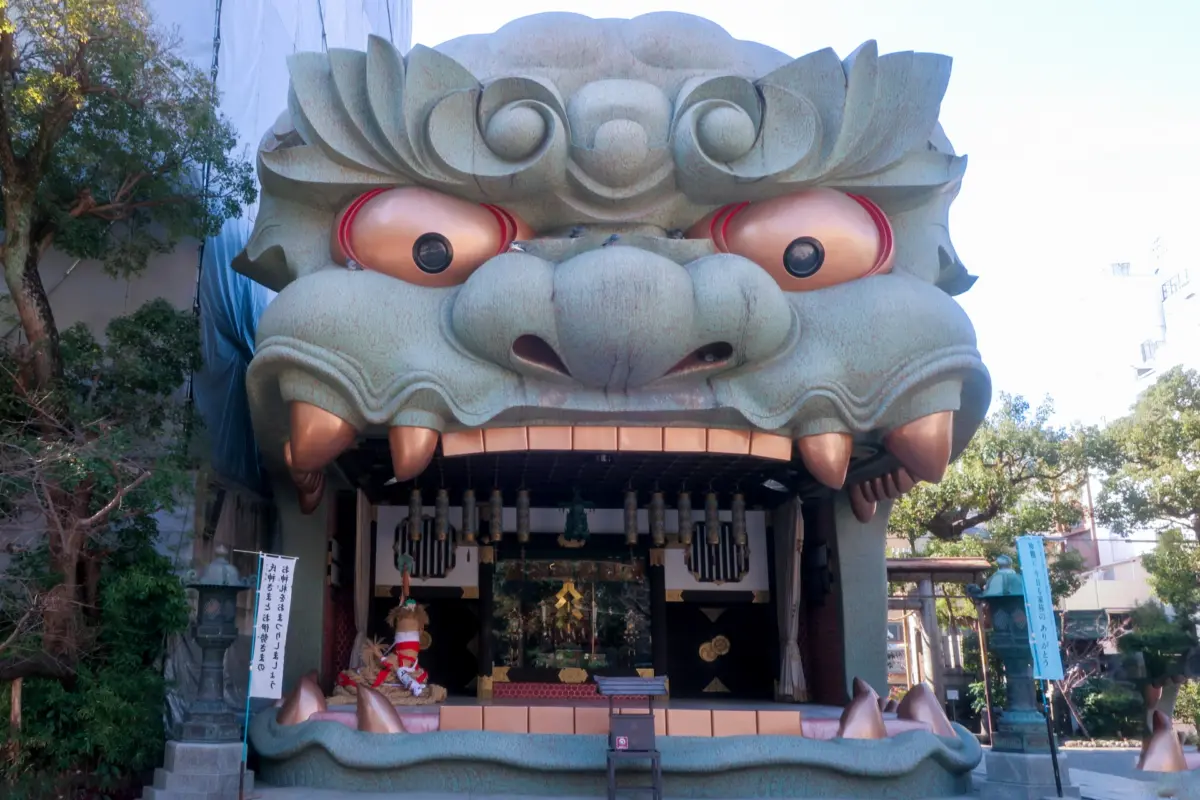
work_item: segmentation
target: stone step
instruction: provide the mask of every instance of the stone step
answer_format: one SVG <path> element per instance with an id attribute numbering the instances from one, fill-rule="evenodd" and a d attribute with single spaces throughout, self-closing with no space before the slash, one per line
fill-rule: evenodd
<path id="1" fill-rule="evenodd" d="M 193 792 L 237 792 L 240 777 L 237 773 L 215 774 L 198 774 L 176 773 L 160 768 L 155 770 L 152 787 L 159 790 Z M 253 771 L 247 770 L 245 778 L 245 791 L 250 791 L 253 787 Z"/>
<path id="2" fill-rule="evenodd" d="M 159 789 L 150 787 L 143 790 L 142 800 L 239 800 L 239 794 L 236 787 L 231 791 L 200 792 Z"/>
<path id="3" fill-rule="evenodd" d="M 244 747 L 238 742 L 214 744 L 170 741 L 166 743 L 164 767 L 167 771 L 180 774 L 230 774 L 239 772 Z"/>

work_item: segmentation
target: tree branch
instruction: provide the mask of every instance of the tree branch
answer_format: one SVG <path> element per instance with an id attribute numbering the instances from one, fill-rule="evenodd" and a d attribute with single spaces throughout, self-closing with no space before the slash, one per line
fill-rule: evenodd
<path id="1" fill-rule="evenodd" d="M 80 522 L 80 527 L 86 529 L 94 527 L 105 522 L 112 512 L 119 508 L 125 496 L 133 491 L 151 477 L 151 472 L 143 472 L 127 485 L 118 489 L 114 496 L 96 513 Z"/>

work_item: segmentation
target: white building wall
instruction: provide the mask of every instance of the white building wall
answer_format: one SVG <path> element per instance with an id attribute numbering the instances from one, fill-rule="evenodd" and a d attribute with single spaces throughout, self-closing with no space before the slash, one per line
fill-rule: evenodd
<path id="1" fill-rule="evenodd" d="M 1147 572 L 1140 558 L 1108 564 L 1087 574 L 1085 581 L 1078 591 L 1062 602 L 1063 611 L 1091 611 L 1106 610 L 1112 613 L 1126 612 L 1136 606 L 1151 601 L 1154 597 L 1149 585 Z"/>

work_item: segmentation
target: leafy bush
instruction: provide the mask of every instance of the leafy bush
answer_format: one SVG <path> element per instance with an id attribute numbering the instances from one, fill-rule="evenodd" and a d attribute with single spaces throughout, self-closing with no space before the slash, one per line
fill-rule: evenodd
<path id="1" fill-rule="evenodd" d="M 965 633 L 962 640 L 964 673 L 978 675 L 981 679 L 968 685 L 968 695 L 973 713 L 983 715 L 987 708 L 987 699 L 983 679 L 982 663 L 978 636 L 973 631 Z M 989 652 L 988 669 L 992 707 L 997 711 L 1005 706 L 1007 701 L 1006 686 L 1004 682 L 1002 662 L 994 652 Z"/>
<path id="2" fill-rule="evenodd" d="M 1192 681 L 1181 686 L 1175 705 L 1175 721 L 1180 723 L 1193 724 L 1200 730 L 1200 683 Z"/>
<path id="3" fill-rule="evenodd" d="M 189 619 L 185 590 L 168 561 L 154 550 L 152 542 L 157 529 L 152 519 L 145 516 L 114 533 L 115 550 L 109 554 L 100 582 L 96 640 L 78 665 L 76 680 L 68 683 L 38 678 L 26 679 L 23 691 L 23 728 L 17 741 L 0 739 L 12 757 L 0 766 L 0 778 L 15 786 L 25 784 L 57 797 L 65 778 L 73 791 L 85 787 L 107 794 L 125 783 L 139 781 L 142 773 L 156 766 L 164 745 L 163 712 L 166 686 L 161 673 L 167 637 L 182 630 Z M 37 550 L 18 556 L 13 572 L 34 578 L 49 560 Z M 0 698 L 0 715 L 8 716 L 9 693 Z M 28 797 L 41 796 L 34 790 Z"/>
<path id="4" fill-rule="evenodd" d="M 1081 684 L 1075 691 L 1075 701 L 1085 724 L 1093 737 L 1101 738 L 1130 739 L 1140 737 L 1144 729 L 1144 709 L 1142 697 L 1133 689 L 1125 685 L 1106 680 L 1094 679 Z"/>
<path id="5" fill-rule="evenodd" d="M 1195 644 L 1195 634 L 1189 630 L 1185 621 L 1169 619 L 1164 609 L 1156 603 L 1147 603 L 1133 608 L 1130 616 L 1132 630 L 1120 638 L 1118 645 L 1120 651 L 1126 653 L 1141 653 L 1145 661 L 1147 677 L 1153 680 L 1184 673 L 1182 662 L 1190 648 Z"/>

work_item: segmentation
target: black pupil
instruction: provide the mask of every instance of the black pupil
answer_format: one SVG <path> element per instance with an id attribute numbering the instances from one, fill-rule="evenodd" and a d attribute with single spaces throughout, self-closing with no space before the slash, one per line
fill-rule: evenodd
<path id="1" fill-rule="evenodd" d="M 417 266 L 426 273 L 440 273 L 449 267 L 453 258 L 453 250 L 448 240 L 439 233 L 426 233 L 419 237 L 413 245 L 413 258 Z"/>
<path id="2" fill-rule="evenodd" d="M 818 272 L 822 265 L 825 256 L 824 249 L 819 241 L 811 237 L 800 237 L 790 243 L 783 254 L 783 264 L 788 273 L 799 278 L 807 278 Z"/>

